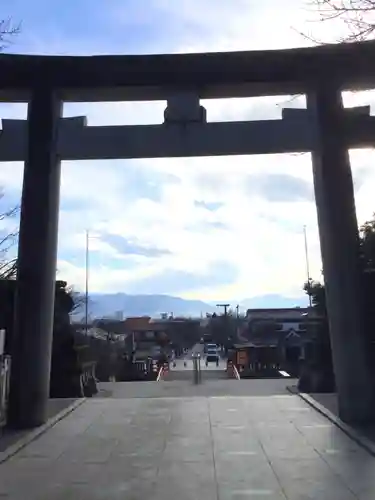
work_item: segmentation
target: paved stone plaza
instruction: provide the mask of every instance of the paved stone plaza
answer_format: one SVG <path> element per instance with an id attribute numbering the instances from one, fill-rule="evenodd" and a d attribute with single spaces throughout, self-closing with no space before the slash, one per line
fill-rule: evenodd
<path id="1" fill-rule="evenodd" d="M 274 396 L 126 399 L 90 399 L 72 413 L 8 461 L 0 465 L 0 498 L 11 500 L 71 500 L 119 499 L 134 500 L 149 499 L 156 500 L 209 500 L 270 499 L 369 500 L 375 497 L 375 459 L 353 442 L 332 424 L 294 395 L 278 395 Z"/>
<path id="2" fill-rule="evenodd" d="M 100 395 L 103 397 L 120 398 L 158 398 L 183 397 L 188 398 L 197 397 L 234 396 L 266 396 L 280 394 L 285 395 L 288 386 L 297 384 L 296 379 L 278 378 L 280 379 L 267 379 L 241 380 L 208 378 L 206 373 L 202 371 L 202 383 L 198 385 L 194 385 L 192 372 L 187 379 L 162 381 L 157 383 L 153 382 L 144 382 L 140 383 L 126 382 L 109 382 L 100 384 Z M 215 375 L 214 370 L 209 373 Z"/>

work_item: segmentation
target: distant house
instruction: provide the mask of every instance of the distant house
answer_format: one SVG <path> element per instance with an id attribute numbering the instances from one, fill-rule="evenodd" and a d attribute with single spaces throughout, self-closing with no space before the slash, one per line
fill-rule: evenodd
<path id="1" fill-rule="evenodd" d="M 303 353 L 305 343 L 309 341 L 315 334 L 316 329 L 315 327 L 321 320 L 314 310 L 306 308 L 286 308 L 282 309 L 248 309 L 246 316 L 246 326 L 241 333 L 241 340 L 249 342 L 255 346 L 262 346 L 277 347 L 280 353 L 280 359 L 287 363 L 296 364 L 298 359 Z"/>
<path id="2" fill-rule="evenodd" d="M 193 343 L 199 341 L 201 329 L 200 324 L 201 319 L 196 319 L 173 317 L 154 319 L 149 316 L 141 316 L 139 317 L 128 317 L 122 321 L 111 319 L 104 319 L 96 320 L 94 326 L 106 332 L 110 338 L 114 336 L 119 336 L 125 341 L 125 349 L 129 354 L 133 351 L 154 353 L 159 350 L 156 346 L 162 346 L 164 351 L 169 351 L 173 349 L 177 352 L 182 352 L 182 348 L 190 346 Z"/>
<path id="3" fill-rule="evenodd" d="M 249 340 L 253 337 L 263 333 L 263 335 L 270 335 L 275 339 L 283 338 L 284 339 L 290 338 L 290 334 L 294 338 L 301 338 L 310 335 L 312 329 L 308 327 L 318 323 L 322 320 L 313 309 L 296 307 L 298 308 L 268 309 L 249 309 L 246 314 L 247 326 L 247 330 L 243 333 Z"/>
<path id="4" fill-rule="evenodd" d="M 298 321 L 302 319 L 307 316 L 316 317 L 317 315 L 315 310 L 308 308 L 296 307 L 294 308 L 268 308 L 248 309 L 246 313 L 246 318 L 249 320 L 258 318 L 265 319 L 275 319 L 279 321 Z"/>

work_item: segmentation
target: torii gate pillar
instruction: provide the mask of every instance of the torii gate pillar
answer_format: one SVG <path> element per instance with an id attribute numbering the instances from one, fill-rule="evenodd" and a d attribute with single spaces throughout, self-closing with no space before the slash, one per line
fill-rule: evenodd
<path id="1" fill-rule="evenodd" d="M 47 420 L 52 342 L 57 250 L 60 182 L 61 165 L 57 153 L 57 137 L 59 120 L 61 116 L 62 103 L 51 88 L 42 85 L 33 89 L 28 107 L 28 143 L 24 169 L 19 238 L 18 268 L 17 287 L 15 306 L 15 326 L 13 335 L 10 397 L 8 418 L 10 426 L 20 428 L 31 428 L 42 424 Z"/>
<path id="2" fill-rule="evenodd" d="M 325 286 L 333 361 L 338 396 L 339 416 L 343 421 L 363 423 L 374 420 L 375 412 L 374 395 L 364 324 L 363 295 L 359 254 L 359 242 L 352 176 L 345 135 L 341 92 L 332 85 L 326 84 L 307 96 L 308 110 L 314 120 L 315 147 L 312 153 L 314 185 L 318 219 Z"/>

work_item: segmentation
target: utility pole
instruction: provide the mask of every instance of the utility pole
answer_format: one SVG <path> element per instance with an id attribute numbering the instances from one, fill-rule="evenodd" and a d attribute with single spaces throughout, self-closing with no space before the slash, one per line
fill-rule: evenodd
<path id="1" fill-rule="evenodd" d="M 310 273 L 309 258 L 308 249 L 307 236 L 306 225 L 303 226 L 304 238 L 305 251 L 306 271 L 308 287 L 309 306 L 310 308 L 312 307 L 311 288 L 311 278 Z"/>
<path id="2" fill-rule="evenodd" d="M 238 303 L 235 309 L 236 309 L 236 336 L 237 340 L 239 338 L 240 326 L 239 309 L 239 305 Z"/>
<path id="3" fill-rule="evenodd" d="M 85 270 L 85 327 L 86 335 L 88 335 L 88 312 L 89 290 L 89 232 L 90 231 L 86 230 L 86 249 Z"/>
<path id="4" fill-rule="evenodd" d="M 228 309 L 230 306 L 230 304 L 218 304 L 215 306 L 224 308 L 224 331 L 226 338 L 228 338 L 225 342 L 227 344 L 228 340 L 229 342 L 228 334 L 228 312 L 227 314 Z M 223 344 L 223 339 L 221 339 L 221 343 Z"/>
<path id="5" fill-rule="evenodd" d="M 226 318 L 228 309 L 230 306 L 230 304 L 218 304 L 215 306 L 224 308 L 224 315 Z"/>

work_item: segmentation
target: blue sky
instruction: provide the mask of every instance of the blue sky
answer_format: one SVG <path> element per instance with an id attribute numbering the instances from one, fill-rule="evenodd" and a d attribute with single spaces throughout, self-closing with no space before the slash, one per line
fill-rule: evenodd
<path id="1" fill-rule="evenodd" d="M 79 288 L 84 287 L 85 251 L 85 230 L 90 229 L 90 289 L 96 292 L 166 293 L 209 300 L 237 300 L 270 293 L 298 297 L 305 277 L 303 225 L 307 225 L 312 275 L 319 279 L 321 266 L 309 154 L 230 158 L 170 159 L 123 161 L 73 162 L 63 163 L 59 243 L 58 276 Z M 340 35 L 340 25 L 323 26 L 315 22 L 317 16 L 309 11 L 304 0 L 179 0 L 78 0 L 74 2 L 38 0 L 1 0 L 0 18 L 13 17 L 15 22 L 22 21 L 22 32 L 7 49 L 8 52 L 77 55 L 175 52 L 268 49 L 306 45 L 308 41 L 297 32 L 311 33 L 326 40 Z M 64 107 L 65 116 L 87 115 L 89 125 L 161 123 L 165 106 L 163 102 L 129 103 L 71 104 Z M 207 109 L 208 121 L 277 118 L 283 106 L 304 106 L 303 98 L 291 101 L 289 95 L 269 98 L 201 102 Z M 375 184 L 374 155 L 368 151 L 352 153 L 358 217 L 360 223 L 370 217 L 375 208 L 372 200 Z M 18 164 L 1 164 L 0 183 L 4 192 L 0 208 L 10 206 L 19 200 L 22 178 L 22 166 Z M 0 118 L 25 118 L 25 105 L 0 105 Z M 345 96 L 346 105 L 368 104 L 375 102 L 373 92 Z M 0 233 L 14 228 L 15 220 L 0 222 Z"/>

